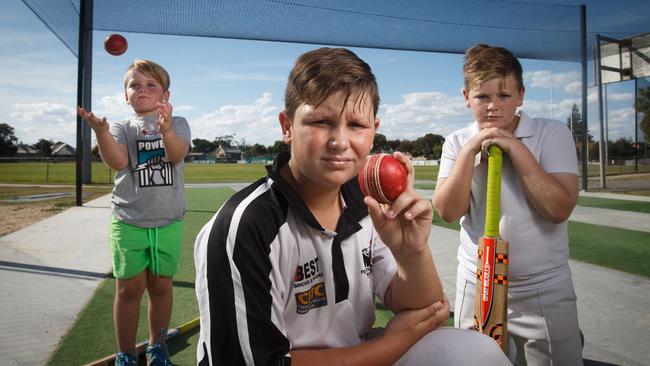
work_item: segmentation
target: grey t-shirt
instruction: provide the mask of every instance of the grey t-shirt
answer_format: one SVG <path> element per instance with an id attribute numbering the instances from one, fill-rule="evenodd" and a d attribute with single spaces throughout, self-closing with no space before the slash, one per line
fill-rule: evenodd
<path id="1" fill-rule="evenodd" d="M 145 228 L 158 227 L 166 225 L 183 218 L 185 210 L 183 162 L 173 163 L 167 160 L 161 135 L 156 124 L 157 116 L 134 116 L 130 119 L 113 123 L 110 127 L 110 131 L 117 142 L 127 146 L 129 161 L 127 166 L 116 173 L 112 201 L 113 214 L 115 218 L 128 224 Z M 188 122 L 182 117 L 174 116 L 173 121 L 173 127 L 179 137 L 185 140 L 190 144 L 191 134 Z"/>

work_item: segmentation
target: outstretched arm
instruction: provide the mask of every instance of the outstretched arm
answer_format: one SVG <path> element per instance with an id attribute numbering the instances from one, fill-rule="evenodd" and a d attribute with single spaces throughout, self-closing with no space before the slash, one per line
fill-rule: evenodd
<path id="1" fill-rule="evenodd" d="M 103 160 L 111 169 L 118 170 L 124 169 L 128 163 L 128 151 L 126 146 L 117 142 L 116 142 L 109 129 L 109 125 L 105 117 L 101 118 L 96 117 L 92 112 L 87 111 L 81 107 L 77 107 L 77 112 L 79 116 L 87 121 L 95 133 L 97 140 L 100 154 Z"/>
<path id="2" fill-rule="evenodd" d="M 177 135 L 176 131 L 173 127 L 173 120 L 172 116 L 173 106 L 168 102 L 165 101 L 157 103 L 159 118 L 157 123 L 161 132 L 167 158 L 174 163 L 182 161 L 188 153 L 189 149 L 189 143 Z"/>

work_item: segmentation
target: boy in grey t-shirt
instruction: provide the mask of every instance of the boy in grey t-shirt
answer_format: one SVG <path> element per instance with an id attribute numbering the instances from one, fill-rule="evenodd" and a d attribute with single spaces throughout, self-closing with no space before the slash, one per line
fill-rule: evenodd
<path id="1" fill-rule="evenodd" d="M 113 255 L 113 267 L 116 280 L 116 297 L 114 307 L 114 318 L 118 352 L 115 365 L 136 365 L 135 347 L 141 297 L 146 287 L 149 297 L 149 322 L 150 336 L 147 357 L 150 365 L 171 365 L 164 341 L 164 336 L 168 328 L 172 307 L 173 276 L 177 273 L 183 230 L 182 222 L 185 210 L 183 168 L 183 161 L 189 150 L 191 138 L 189 125 L 183 117 L 172 117 L 172 106 L 168 103 L 170 79 L 166 70 L 156 63 L 146 60 L 136 60 L 127 69 L 124 80 L 126 102 L 134 109 L 134 115 L 130 119 L 114 123 L 109 127 L 106 118 L 100 118 L 78 106 L 78 114 L 87 121 L 95 132 L 103 162 L 117 171 L 112 200 L 112 217 L 110 225 L 110 244 Z"/>

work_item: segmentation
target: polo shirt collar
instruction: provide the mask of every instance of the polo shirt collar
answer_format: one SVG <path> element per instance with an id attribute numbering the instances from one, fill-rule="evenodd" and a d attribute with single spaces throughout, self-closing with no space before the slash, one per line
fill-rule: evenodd
<path id="1" fill-rule="evenodd" d="M 337 226 L 337 232 L 339 240 L 343 240 L 359 229 L 358 222 L 368 215 L 368 209 L 363 200 L 364 197 L 358 183 L 358 176 L 356 176 L 341 186 L 341 194 L 344 204 L 344 210 Z M 268 175 L 277 185 L 278 190 L 286 199 L 294 212 L 298 213 L 303 221 L 310 226 L 322 232 L 327 232 L 318 222 L 308 208 L 303 200 L 286 181 L 280 176 L 280 171 L 284 165 L 288 164 L 290 157 L 290 152 L 286 151 L 279 154 L 274 160 L 273 164 L 266 167 Z"/>

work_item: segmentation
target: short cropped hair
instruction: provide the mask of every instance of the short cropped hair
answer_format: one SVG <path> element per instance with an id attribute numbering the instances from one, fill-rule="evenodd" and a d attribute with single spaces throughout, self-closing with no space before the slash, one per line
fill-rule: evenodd
<path id="1" fill-rule="evenodd" d="M 130 64 L 125 73 L 124 80 L 124 85 L 126 90 L 127 86 L 127 81 L 129 73 L 133 70 L 137 70 L 139 72 L 143 74 L 151 77 L 155 80 L 162 86 L 165 91 L 169 90 L 170 84 L 170 78 L 168 73 L 163 67 L 156 63 L 152 61 L 148 60 L 136 59 Z"/>
<path id="2" fill-rule="evenodd" d="M 373 107 L 373 113 L 376 117 L 379 104 L 379 97 L 377 83 L 370 66 L 350 50 L 342 48 L 320 48 L 306 53 L 298 58 L 289 76 L 285 92 L 285 112 L 289 118 L 293 118 L 294 113 L 299 106 L 304 103 L 317 106 L 334 93 L 341 91 L 345 92 L 345 104 L 353 93 L 360 92 L 371 99 Z"/>
<path id="3" fill-rule="evenodd" d="M 463 68 L 465 90 L 469 90 L 480 83 L 496 78 L 501 78 L 503 79 L 509 75 L 513 75 L 519 85 L 520 89 L 524 87 L 522 73 L 522 67 L 519 61 L 507 48 L 491 46 L 486 44 L 479 44 L 466 50 L 465 55 L 465 62 Z"/>

